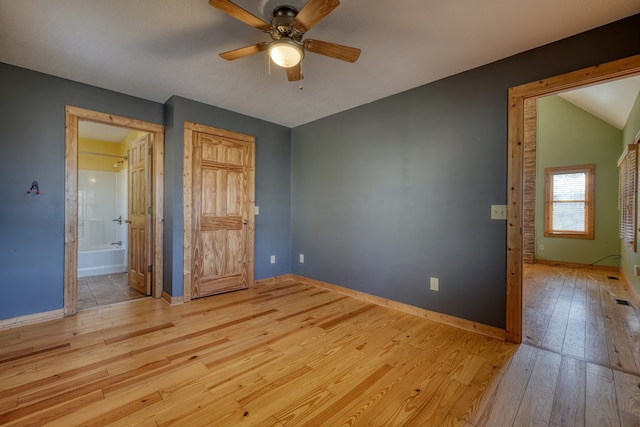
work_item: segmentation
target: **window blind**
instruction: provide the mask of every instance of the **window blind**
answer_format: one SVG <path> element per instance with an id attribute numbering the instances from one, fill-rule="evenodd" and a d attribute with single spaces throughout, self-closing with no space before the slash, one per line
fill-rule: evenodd
<path id="1" fill-rule="evenodd" d="M 636 214 L 637 186 L 637 145 L 633 144 L 627 146 L 618 162 L 619 174 L 619 236 L 625 244 L 631 247 L 636 251 Z"/>

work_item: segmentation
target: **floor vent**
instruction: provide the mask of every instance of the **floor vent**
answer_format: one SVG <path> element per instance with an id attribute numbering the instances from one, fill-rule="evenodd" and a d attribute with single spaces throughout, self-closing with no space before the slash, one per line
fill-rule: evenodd
<path id="1" fill-rule="evenodd" d="M 615 298 L 616 303 L 620 305 L 624 305 L 629 306 L 631 305 L 629 301 L 628 300 L 616 299 Z"/>
<path id="2" fill-rule="evenodd" d="M 608 279 L 615 280 L 619 280 L 619 278 L 615 276 L 607 276 Z"/>

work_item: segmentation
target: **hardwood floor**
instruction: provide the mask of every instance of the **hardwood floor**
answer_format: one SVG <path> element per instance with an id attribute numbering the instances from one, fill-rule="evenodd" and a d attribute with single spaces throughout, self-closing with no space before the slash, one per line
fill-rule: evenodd
<path id="1" fill-rule="evenodd" d="M 523 341 L 528 344 L 560 354 L 609 368 L 637 375 L 640 374 L 640 308 L 638 304 L 639 298 L 628 289 L 623 277 L 617 272 L 591 268 L 574 269 L 537 264 L 527 264 L 524 269 L 523 316 Z M 617 303 L 616 299 L 627 301 L 632 305 L 622 305 Z"/>
<path id="2" fill-rule="evenodd" d="M 529 345 L 517 346 L 303 284 L 292 282 L 206 298 L 172 307 L 152 298 L 83 311 L 70 318 L 0 331 L 0 425 L 88 425 L 283 426 L 402 425 L 415 426 L 640 425 L 640 380 L 638 376 Z"/>

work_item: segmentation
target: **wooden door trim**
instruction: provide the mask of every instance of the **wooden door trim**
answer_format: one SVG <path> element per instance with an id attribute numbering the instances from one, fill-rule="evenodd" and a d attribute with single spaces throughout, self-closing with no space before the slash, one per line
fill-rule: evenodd
<path id="1" fill-rule="evenodd" d="M 508 206 L 507 241 L 506 340 L 517 344 L 522 342 L 522 289 L 523 231 L 525 223 L 524 201 L 525 181 L 524 152 L 536 143 L 536 127 L 537 109 L 532 107 L 538 98 L 583 86 L 621 79 L 640 73 L 640 55 L 633 56 L 510 88 L 509 93 L 508 130 L 508 177 L 507 202 Z"/>
<path id="2" fill-rule="evenodd" d="M 83 120 L 130 128 L 150 133 L 153 137 L 152 145 L 153 149 L 152 161 L 153 165 L 153 196 L 152 217 L 153 239 L 153 256 L 152 297 L 157 298 L 161 297 L 163 274 L 163 210 L 164 188 L 163 184 L 164 168 L 164 126 L 156 124 L 67 105 L 65 111 L 66 122 L 65 143 L 65 233 L 64 256 L 64 316 L 74 315 L 77 310 L 77 250 L 78 182 L 78 121 Z"/>
<path id="3" fill-rule="evenodd" d="M 255 137 L 227 130 L 185 121 L 184 125 L 183 192 L 183 232 L 184 236 L 183 245 L 183 303 L 191 300 L 192 275 L 191 271 L 192 259 L 191 255 L 193 234 L 192 229 L 192 191 L 193 175 L 192 155 L 194 132 L 200 132 L 250 143 L 252 148 L 251 153 L 248 188 L 247 187 L 249 216 L 248 221 L 249 236 L 246 248 L 249 259 L 249 263 L 247 275 L 249 287 L 255 287 L 254 278 L 254 253 L 255 221 L 254 217 L 255 207 Z"/>

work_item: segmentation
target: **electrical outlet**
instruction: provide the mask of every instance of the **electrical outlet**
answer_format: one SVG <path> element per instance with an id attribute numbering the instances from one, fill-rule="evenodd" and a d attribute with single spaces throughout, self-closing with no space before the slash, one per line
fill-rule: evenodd
<path id="1" fill-rule="evenodd" d="M 276 262 L 276 255 L 271 255 L 270 259 L 270 263 L 273 264 L 277 263 Z"/>
<path id="2" fill-rule="evenodd" d="M 430 290 L 435 291 L 439 291 L 439 279 L 434 277 L 430 277 Z"/>
<path id="3" fill-rule="evenodd" d="M 305 259 L 304 254 L 299 254 L 299 263 L 301 263 L 301 264 L 305 262 Z"/>

